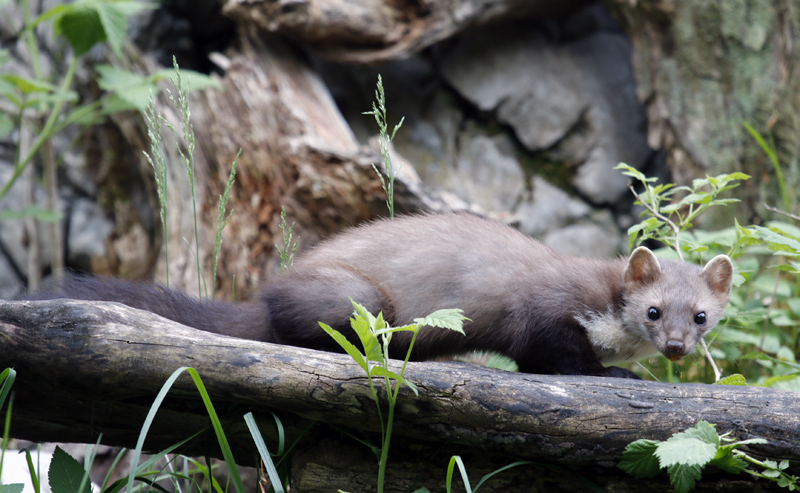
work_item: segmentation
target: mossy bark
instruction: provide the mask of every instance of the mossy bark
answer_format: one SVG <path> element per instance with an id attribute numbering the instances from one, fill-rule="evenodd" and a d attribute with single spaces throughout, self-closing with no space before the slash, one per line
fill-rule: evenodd
<path id="1" fill-rule="evenodd" d="M 634 46 L 634 66 L 641 99 L 648 107 L 649 141 L 652 148 L 663 150 L 676 181 L 684 184 L 697 177 L 743 170 L 754 177 L 735 194 L 744 201 L 736 213 L 744 223 L 754 216 L 765 216 L 763 202 L 783 207 L 775 174 L 765 154 L 747 131 L 743 123 L 748 123 L 763 135 L 773 137 L 790 193 L 796 194 L 798 179 L 798 157 L 800 138 L 800 79 L 797 75 L 800 52 L 794 48 L 800 39 L 800 2 L 788 0 L 756 1 L 747 0 L 630 2 L 619 0 L 607 0 L 631 38 Z"/>

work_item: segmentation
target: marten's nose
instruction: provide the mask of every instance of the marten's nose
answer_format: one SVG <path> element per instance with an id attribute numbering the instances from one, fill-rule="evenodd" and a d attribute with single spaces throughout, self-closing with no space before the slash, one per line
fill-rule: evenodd
<path id="1" fill-rule="evenodd" d="M 685 353 L 685 347 L 684 343 L 680 341 L 671 340 L 667 342 L 665 350 L 665 355 L 672 361 L 676 361 L 683 357 Z"/>

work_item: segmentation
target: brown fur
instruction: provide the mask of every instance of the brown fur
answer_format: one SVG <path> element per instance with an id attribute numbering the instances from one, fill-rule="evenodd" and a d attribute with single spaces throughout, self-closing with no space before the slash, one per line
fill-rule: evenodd
<path id="1" fill-rule="evenodd" d="M 87 279 L 71 282 L 60 291 L 73 298 L 113 300 L 142 308 L 196 328 L 246 338 L 332 351 L 341 350 L 317 325 L 322 320 L 345 334 L 354 335 L 349 327 L 350 297 L 375 313 L 382 311 L 389 322 L 398 326 L 442 308 L 462 308 L 472 321 L 465 325 L 466 336 L 442 329 L 423 328 L 415 344 L 413 359 L 422 360 L 479 349 L 499 352 L 515 359 L 523 372 L 636 377 L 631 372 L 601 363 L 641 356 L 652 348 L 673 357 L 687 355 L 722 316 L 733 275 L 729 258 L 720 255 L 702 268 L 688 264 L 657 260 L 648 249 L 639 249 L 628 259 L 601 260 L 565 257 L 509 227 L 465 214 L 412 216 L 375 222 L 356 228 L 323 243 L 302 256 L 286 274 L 267 284 L 257 302 L 244 306 L 196 300 L 178 292 L 151 285 Z M 402 358 L 410 341 L 407 333 L 397 333 L 392 343 L 392 355 Z M 647 319 L 647 310 L 655 305 L 663 316 L 655 322 Z M 707 323 L 699 326 L 692 320 L 701 311 L 706 313 Z M 52 292 L 33 297 L 54 297 Z"/>

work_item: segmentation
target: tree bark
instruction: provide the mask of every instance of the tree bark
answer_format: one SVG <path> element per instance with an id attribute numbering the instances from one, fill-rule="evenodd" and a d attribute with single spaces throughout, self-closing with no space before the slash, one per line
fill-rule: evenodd
<path id="1" fill-rule="evenodd" d="M 377 63 L 406 58 L 436 43 L 474 26 L 502 20 L 552 16 L 568 12 L 587 4 L 591 0 L 572 0 L 559 2 L 523 0 L 465 0 L 397 2 L 386 0 L 374 0 L 358 2 L 343 0 L 228 0 L 222 11 L 242 25 L 254 26 L 258 29 L 282 35 L 306 43 L 319 55 L 334 61 L 350 63 Z"/>
<path id="2" fill-rule="evenodd" d="M 376 462 L 346 452 L 361 447 L 339 432 L 374 438 L 381 426 L 366 378 L 348 356 L 231 338 L 198 331 L 116 303 L 56 300 L 39 302 L 0 302 L 0 363 L 18 372 L 11 428 L 12 437 L 35 440 L 93 442 L 101 432 L 104 444 L 133 447 L 154 395 L 177 367 L 192 366 L 199 372 L 226 427 L 235 456 L 242 464 L 252 464 L 254 448 L 241 415 L 253 410 L 271 447 L 276 434 L 269 411 L 277 413 L 287 430 L 287 443 L 302 442 L 294 464 L 294 481 L 307 481 L 299 491 L 330 491 L 332 482 L 342 489 L 364 490 Z M 420 396 L 402 388 L 395 420 L 391 476 L 400 486 L 421 478 L 426 486 L 442 480 L 450 454 L 461 454 L 475 475 L 520 459 L 537 461 L 539 468 L 579 470 L 583 476 L 556 478 L 569 484 L 586 477 L 599 484 L 628 484 L 633 492 L 645 483 L 627 477 L 615 467 L 626 444 L 640 438 L 663 439 L 696 424 L 700 418 L 715 424 L 719 433 L 730 432 L 737 438 L 765 437 L 769 444 L 750 447 L 755 454 L 780 459 L 800 459 L 800 423 L 796 394 L 767 388 L 674 384 L 607 378 L 533 375 L 503 372 L 461 363 L 409 363 L 406 376 L 418 385 Z M 208 418 L 192 380 L 184 375 L 177 380 L 148 434 L 147 449 L 163 449 L 208 426 Z M 217 455 L 213 436 L 207 433 L 187 445 L 184 453 Z M 548 474 L 534 473 L 528 465 L 503 472 L 505 479 L 536 476 L 544 488 Z M 338 473 L 338 477 L 313 487 L 314 482 Z"/>
<path id="3" fill-rule="evenodd" d="M 228 209 L 234 211 L 224 232 L 218 261 L 217 292 L 223 297 L 245 299 L 267 278 L 280 270 L 274 245 L 283 246 L 279 227 L 281 207 L 286 208 L 288 224 L 297 223 L 292 236 L 300 241 L 298 252 L 347 227 L 386 214 L 385 195 L 372 164 L 382 167 L 378 146 L 359 144 L 323 82 L 298 50 L 279 38 L 264 40 L 255 34 L 242 36 L 240 49 L 228 59 L 225 77 L 220 80 L 223 90 L 209 89 L 190 94 L 191 118 L 195 133 L 194 175 L 199 245 L 195 252 L 195 225 L 191 186 L 174 133 L 163 127 L 164 146 L 168 154 L 167 237 L 165 241 L 169 255 L 169 283 L 196 295 L 198 290 L 197 256 L 207 280 L 212 270 L 219 197 L 223 192 L 234 157 L 242 150 Z M 398 211 L 467 209 L 467 205 L 424 190 L 411 164 L 400 165 L 395 192 Z M 149 149 L 142 117 L 128 113 L 113 115 L 112 120 L 138 160 L 139 170 L 146 183 L 152 183 L 153 171 L 141 152 Z M 157 109 L 172 126 L 180 129 L 180 117 L 164 92 L 157 99 Z M 152 61 L 131 49 L 126 68 L 143 74 L 155 71 Z M 154 277 L 165 282 L 166 263 L 164 249 L 160 249 Z M 155 191 L 152 187 L 153 209 L 158 210 Z M 161 224 L 156 214 L 157 230 L 163 237 Z M 106 272 L 124 276 L 125 272 Z"/>
<path id="4" fill-rule="evenodd" d="M 651 148 L 664 150 L 675 183 L 684 184 L 707 175 L 742 171 L 754 176 L 736 194 L 743 202 L 735 217 L 766 216 L 763 204 L 783 206 L 778 190 L 778 179 L 786 179 L 789 191 L 797 188 L 797 178 L 792 171 L 799 154 L 800 124 L 798 118 L 800 79 L 796 76 L 800 53 L 796 48 L 798 28 L 797 2 L 777 0 L 758 2 L 686 2 L 676 1 L 632 2 L 625 0 L 606 0 L 606 4 L 614 11 L 632 42 L 634 51 L 632 60 L 638 86 L 637 92 L 648 112 L 648 138 Z M 767 155 L 742 124 L 748 123 L 769 142 L 772 136 L 780 166 L 785 170 L 785 178 L 773 176 L 774 171 Z"/>

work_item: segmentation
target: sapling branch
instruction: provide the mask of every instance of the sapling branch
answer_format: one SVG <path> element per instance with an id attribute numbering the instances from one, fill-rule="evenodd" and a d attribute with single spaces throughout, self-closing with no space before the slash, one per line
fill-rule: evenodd
<path id="1" fill-rule="evenodd" d="M 674 245 L 671 246 L 676 252 L 680 260 L 683 261 L 683 257 L 681 252 L 679 236 L 680 230 L 679 226 L 667 217 L 662 214 L 652 205 L 646 202 L 635 190 L 629 181 L 628 187 L 638 202 L 642 204 L 652 215 L 665 223 L 672 229 L 674 236 Z"/>
<path id="2" fill-rule="evenodd" d="M 798 221 L 800 221 L 800 216 L 790 213 L 791 212 L 784 211 L 768 205 L 768 204 L 764 203 L 763 205 L 768 211 L 789 217 L 791 219 Z"/>

